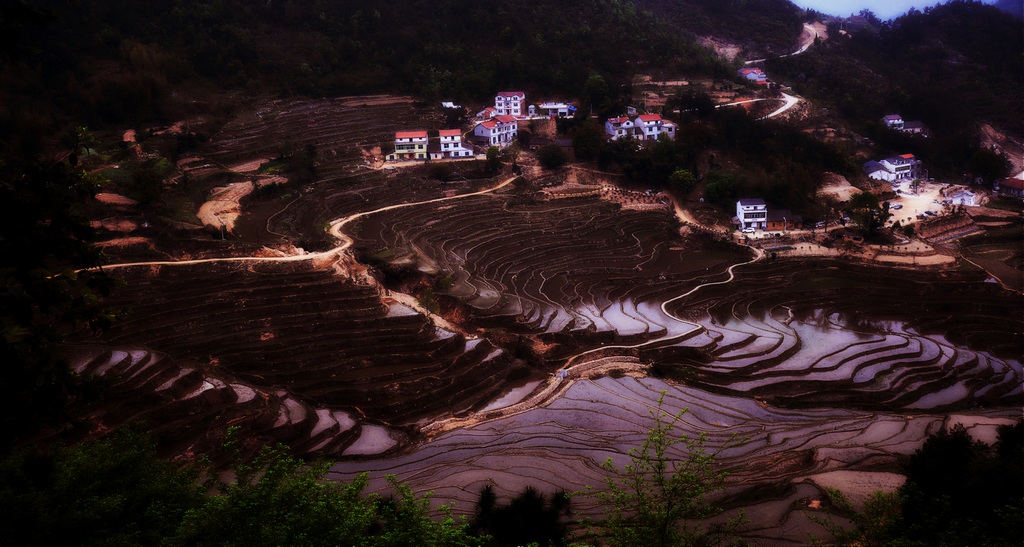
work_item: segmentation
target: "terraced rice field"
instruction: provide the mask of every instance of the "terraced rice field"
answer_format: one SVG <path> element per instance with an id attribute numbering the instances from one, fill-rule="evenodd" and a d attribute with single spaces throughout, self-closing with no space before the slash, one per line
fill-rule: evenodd
<path id="1" fill-rule="evenodd" d="M 835 471 L 894 470 L 900 457 L 914 451 L 928 434 L 953 419 L 983 425 L 1021 416 L 1024 307 L 1019 292 L 994 282 L 968 264 L 933 270 L 894 269 L 829 260 L 770 260 L 706 234 L 690 235 L 668 206 L 621 207 L 596 190 L 562 196 L 563 175 L 529 171 L 517 183 L 470 196 L 506 178 L 469 177 L 447 185 L 410 173 L 361 168 L 362 147 L 385 143 L 394 129 L 431 126 L 408 102 L 356 98 L 272 105 L 228 123 L 206 152 L 211 164 L 236 165 L 272 154 L 284 142 L 318 146 L 318 180 L 285 201 L 258 205 L 260 229 L 281 241 L 324 241 L 336 251 L 283 257 L 265 253 L 242 260 L 126 266 L 112 271 L 127 283 L 108 303 L 127 312 L 113 331 L 70 348 L 77 371 L 107 378 L 112 386 L 108 402 L 91 410 L 105 428 L 145 418 L 176 454 L 215 450 L 230 425 L 239 425 L 249 450 L 280 440 L 298 452 L 338 458 L 333 477 L 370 470 L 378 488 L 387 472 L 468 512 L 484 484 L 507 496 L 530 486 L 549 492 L 601 485 L 605 458 L 621 463 L 650 426 L 649 412 L 665 390 L 667 411 L 689 408 L 685 425 L 691 433 L 705 432 L 733 477 L 722 501 L 729 508 L 745 507 L 751 519 L 746 535 L 766 543 L 801 543 L 808 525 L 800 505 L 821 494 L 811 477 Z M 435 313 L 413 307 L 431 293 L 436 299 Z M 345 242 L 323 240 L 331 223 L 340 230 Z M 578 514 L 592 514 L 595 509 L 580 497 Z"/>

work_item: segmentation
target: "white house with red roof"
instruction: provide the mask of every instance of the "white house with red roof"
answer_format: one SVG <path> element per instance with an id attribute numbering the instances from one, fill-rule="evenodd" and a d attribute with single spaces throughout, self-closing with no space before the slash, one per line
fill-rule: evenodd
<path id="1" fill-rule="evenodd" d="M 657 140 L 661 134 L 666 134 L 670 138 L 674 139 L 676 127 L 672 122 L 665 120 L 658 114 L 641 114 L 634 120 L 634 124 L 638 137 L 644 140 Z"/>
<path id="2" fill-rule="evenodd" d="M 737 71 L 738 75 L 746 79 L 747 80 L 759 85 L 768 85 L 768 79 L 766 74 L 760 68 L 752 67 L 746 67 L 740 69 Z"/>
<path id="3" fill-rule="evenodd" d="M 619 116 L 621 117 L 610 118 L 606 120 L 605 127 L 606 132 L 611 140 L 616 140 L 622 138 L 635 136 L 634 132 L 635 126 L 634 121 L 627 116 Z"/>
<path id="4" fill-rule="evenodd" d="M 883 159 L 880 163 L 890 175 L 890 182 L 895 181 L 908 180 L 920 177 L 922 169 L 922 162 L 915 157 L 914 154 L 904 154 L 899 156 Z"/>
<path id="5" fill-rule="evenodd" d="M 394 152 L 386 157 L 387 161 L 415 160 L 426 160 L 428 157 L 428 135 L 427 131 L 401 131 L 395 133 L 395 138 L 394 140 L 395 148 Z"/>
<path id="6" fill-rule="evenodd" d="M 473 149 L 464 147 L 462 141 L 462 131 L 458 129 L 447 129 L 439 131 L 438 143 L 433 143 L 428 146 L 430 159 L 435 160 L 448 159 L 469 158 L 473 157 Z"/>
<path id="7" fill-rule="evenodd" d="M 495 106 L 496 114 L 500 116 L 509 115 L 507 116 L 524 117 L 524 107 L 526 103 L 525 98 L 525 93 L 521 91 L 509 91 L 507 92 L 499 92 L 495 98 Z"/>
<path id="8" fill-rule="evenodd" d="M 477 113 L 475 117 L 479 121 L 489 120 L 497 114 L 497 110 L 493 106 L 488 106 L 483 109 Z"/>
<path id="9" fill-rule="evenodd" d="M 511 115 L 498 115 L 491 119 L 480 123 L 474 128 L 474 135 L 484 141 L 489 146 L 496 146 L 500 148 L 504 148 L 516 140 L 518 133 L 518 123 L 515 117 Z"/>
<path id="10" fill-rule="evenodd" d="M 863 169 L 869 178 L 891 182 L 915 179 L 920 177 L 922 169 L 922 162 L 916 158 L 913 154 L 903 154 L 903 155 L 887 158 L 878 162 L 872 161 L 867 162 L 863 165 Z"/>

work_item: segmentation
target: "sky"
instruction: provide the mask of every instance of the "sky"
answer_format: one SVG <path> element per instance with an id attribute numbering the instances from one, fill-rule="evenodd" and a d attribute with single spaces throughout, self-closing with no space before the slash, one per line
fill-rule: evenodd
<path id="1" fill-rule="evenodd" d="M 922 10 L 926 7 L 941 3 L 937 0 L 790 0 L 795 4 L 804 8 L 810 8 L 826 14 L 842 16 L 858 13 L 863 9 L 868 9 L 875 13 L 882 21 L 892 19 L 906 12 L 912 7 Z M 995 0 L 984 0 L 985 2 L 991 4 Z"/>

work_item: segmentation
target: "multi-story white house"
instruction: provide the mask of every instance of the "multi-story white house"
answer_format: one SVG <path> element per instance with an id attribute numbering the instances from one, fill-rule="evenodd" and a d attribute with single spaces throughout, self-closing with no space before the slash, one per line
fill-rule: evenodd
<path id="1" fill-rule="evenodd" d="M 395 147 L 394 152 L 386 157 L 388 161 L 411 160 L 426 160 L 428 157 L 427 144 L 428 146 L 428 135 L 427 131 L 406 131 L 402 132 L 396 132 L 394 141 Z"/>
<path id="2" fill-rule="evenodd" d="M 904 129 L 904 121 L 899 114 L 891 114 L 883 117 L 882 122 L 890 129 L 901 131 Z"/>
<path id="3" fill-rule="evenodd" d="M 474 128 L 474 135 L 485 140 L 489 146 L 496 146 L 500 148 L 504 148 L 516 140 L 518 133 L 518 124 L 516 118 L 510 115 L 498 115 L 491 119 L 480 123 Z"/>
<path id="4" fill-rule="evenodd" d="M 520 91 L 513 91 L 509 92 L 499 92 L 495 98 L 495 105 L 496 115 L 501 116 L 506 116 L 523 117 L 524 113 L 525 99 L 525 93 Z"/>
<path id="5" fill-rule="evenodd" d="M 768 213 L 766 204 L 762 198 L 746 198 L 737 201 L 736 208 L 736 215 L 741 229 L 751 228 L 758 229 L 765 229 L 767 225 L 767 221 Z"/>
<path id="6" fill-rule="evenodd" d="M 473 156 L 473 149 L 464 147 L 462 141 L 462 132 L 458 129 L 439 130 L 439 143 L 429 145 L 429 153 L 430 159 L 434 160 L 460 158 L 469 158 Z"/>
<path id="7" fill-rule="evenodd" d="M 633 120 L 626 116 L 620 116 L 622 117 L 610 118 L 606 121 L 605 127 L 606 132 L 610 137 L 611 140 L 615 140 L 626 137 L 633 137 L 635 126 Z"/>
<path id="8" fill-rule="evenodd" d="M 912 154 L 904 154 L 899 156 L 884 159 L 879 162 L 871 161 L 867 162 L 863 165 L 863 169 L 868 176 L 873 179 L 894 182 L 914 179 L 920 177 L 923 163 Z"/>
<path id="9" fill-rule="evenodd" d="M 661 134 L 665 134 L 674 140 L 676 127 L 672 122 L 665 120 L 658 114 L 642 114 L 635 119 L 634 123 L 638 136 L 644 140 L 657 140 Z"/>

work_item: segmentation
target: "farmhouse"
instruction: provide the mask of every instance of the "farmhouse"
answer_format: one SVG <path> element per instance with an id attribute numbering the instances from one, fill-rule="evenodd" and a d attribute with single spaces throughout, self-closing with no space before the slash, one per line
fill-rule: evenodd
<path id="1" fill-rule="evenodd" d="M 497 115 L 497 111 L 494 107 L 488 106 L 483 109 L 477 113 L 475 117 L 477 121 L 483 121 L 488 120 Z"/>
<path id="2" fill-rule="evenodd" d="M 747 198 L 737 201 L 736 208 L 736 216 L 741 229 L 751 228 L 760 229 L 766 229 L 768 212 L 766 204 L 762 198 Z"/>
<path id="3" fill-rule="evenodd" d="M 891 114 L 884 116 L 881 120 L 888 129 L 906 133 L 927 135 L 928 129 L 922 121 L 906 121 L 898 114 Z"/>
<path id="4" fill-rule="evenodd" d="M 996 191 L 1002 194 L 1019 197 L 1024 197 L 1024 179 L 1011 177 L 998 182 L 995 186 Z"/>
<path id="5" fill-rule="evenodd" d="M 571 104 L 559 102 L 544 102 L 536 107 L 536 115 L 538 115 L 550 118 L 563 117 L 570 117 L 574 115 L 576 111 L 576 107 Z"/>
<path id="6" fill-rule="evenodd" d="M 495 98 L 495 107 L 496 115 L 501 116 L 505 116 L 524 117 L 525 93 L 520 91 L 512 91 L 510 92 L 499 92 Z"/>
<path id="7" fill-rule="evenodd" d="M 611 140 L 614 140 L 625 137 L 634 137 L 634 123 L 629 117 L 625 116 L 610 118 L 605 122 L 605 129 Z"/>
<path id="8" fill-rule="evenodd" d="M 766 74 L 759 68 L 750 67 L 740 68 L 737 72 L 738 75 L 758 85 L 768 85 L 768 79 Z"/>
<path id="9" fill-rule="evenodd" d="M 428 136 L 427 131 L 405 131 L 396 133 L 394 141 L 395 148 L 394 152 L 386 157 L 388 161 L 411 160 L 427 160 L 427 154 Z"/>
<path id="10" fill-rule="evenodd" d="M 660 135 L 665 134 L 674 140 L 675 136 L 675 126 L 672 122 L 665 120 L 658 114 L 644 114 L 637 117 L 634 121 L 635 130 L 638 136 L 644 140 L 657 140 Z"/>
<path id="11" fill-rule="evenodd" d="M 862 167 L 865 173 L 872 179 L 881 180 L 892 182 L 912 179 L 920 177 L 922 162 L 915 158 L 914 154 L 905 154 L 898 156 L 884 159 L 879 162 L 871 161 L 866 162 Z"/>
<path id="12" fill-rule="evenodd" d="M 899 114 L 890 114 L 883 117 L 882 121 L 886 126 L 887 128 L 895 130 L 902 131 L 904 127 L 904 121 Z"/>
<path id="13" fill-rule="evenodd" d="M 474 128 L 474 135 L 484 144 L 501 148 L 505 148 L 517 139 L 518 131 L 518 124 L 516 118 L 510 115 L 498 115 L 491 119 L 480 123 Z"/>
<path id="14" fill-rule="evenodd" d="M 782 231 L 802 229 L 802 217 L 793 213 L 787 209 L 780 209 L 771 211 L 767 213 L 766 230 L 780 230 Z"/>
<path id="15" fill-rule="evenodd" d="M 951 204 L 955 206 L 961 205 L 966 206 L 970 206 L 972 207 L 976 205 L 976 194 L 966 189 L 959 189 L 946 195 L 947 199 L 951 200 Z"/>
<path id="16" fill-rule="evenodd" d="M 429 145 L 429 157 L 433 160 L 463 158 L 469 158 L 473 156 L 473 149 L 464 147 L 462 141 L 462 132 L 458 129 L 448 129 L 439 131 L 439 138 L 437 143 L 433 143 Z"/>

